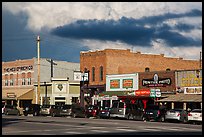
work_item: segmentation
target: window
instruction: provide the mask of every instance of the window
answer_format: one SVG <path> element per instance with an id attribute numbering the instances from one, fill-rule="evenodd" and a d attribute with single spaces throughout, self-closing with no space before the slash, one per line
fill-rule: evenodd
<path id="1" fill-rule="evenodd" d="M 13 74 L 10 74 L 10 86 L 13 86 L 14 85 Z"/>
<path id="2" fill-rule="evenodd" d="M 8 79 L 6 79 L 5 82 L 5 86 L 8 86 Z"/>
<path id="3" fill-rule="evenodd" d="M 148 68 L 149 67 L 145 68 L 145 72 L 149 72 L 151 70 Z"/>
<path id="4" fill-rule="evenodd" d="M 22 81 L 22 85 L 25 85 L 25 78 L 23 78 Z"/>
<path id="5" fill-rule="evenodd" d="M 103 81 L 103 66 L 101 66 L 100 69 L 100 81 Z"/>
<path id="6" fill-rule="evenodd" d="M 166 71 L 170 71 L 170 68 L 167 68 Z"/>
<path id="7" fill-rule="evenodd" d="M 22 73 L 22 78 L 21 76 L 22 80 L 22 85 L 25 85 L 25 73 Z"/>
<path id="8" fill-rule="evenodd" d="M 95 67 L 92 67 L 92 81 L 95 81 Z"/>
<path id="9" fill-rule="evenodd" d="M 28 85 L 31 85 L 31 72 L 28 72 L 27 75 L 28 80 L 27 78 L 28 81 Z"/>
<path id="10" fill-rule="evenodd" d="M 13 86 L 14 84 L 13 79 L 11 79 L 10 82 L 10 86 Z"/>
<path id="11" fill-rule="evenodd" d="M 31 85 L 31 78 L 28 78 L 28 85 Z"/>
<path id="12" fill-rule="evenodd" d="M 8 86 L 8 74 L 6 74 L 5 77 L 5 86 Z"/>

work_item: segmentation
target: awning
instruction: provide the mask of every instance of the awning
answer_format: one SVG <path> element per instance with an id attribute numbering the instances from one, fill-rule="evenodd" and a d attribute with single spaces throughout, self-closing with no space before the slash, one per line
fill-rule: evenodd
<path id="1" fill-rule="evenodd" d="M 12 100 L 27 99 L 31 99 L 32 101 L 33 97 L 33 93 L 34 89 L 32 88 L 23 88 L 19 89 L 2 89 L 2 99 L 8 99 L 6 100 L 12 99 Z"/>
<path id="2" fill-rule="evenodd" d="M 170 95 L 166 98 L 155 101 L 157 102 L 202 102 L 202 95 L 196 94 L 195 95 L 191 94 L 173 94 L 175 95 Z"/>

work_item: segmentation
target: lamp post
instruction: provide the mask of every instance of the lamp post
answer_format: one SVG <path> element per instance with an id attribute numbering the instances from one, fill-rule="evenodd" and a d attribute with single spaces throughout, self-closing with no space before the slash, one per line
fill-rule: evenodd
<path id="1" fill-rule="evenodd" d="M 40 36 L 37 36 L 37 47 L 38 61 L 38 86 L 37 91 L 36 104 L 40 104 Z"/>

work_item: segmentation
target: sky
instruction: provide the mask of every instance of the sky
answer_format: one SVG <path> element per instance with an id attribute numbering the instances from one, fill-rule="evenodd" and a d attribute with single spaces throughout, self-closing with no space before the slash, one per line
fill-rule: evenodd
<path id="1" fill-rule="evenodd" d="M 92 51 L 108 49 L 129 49 L 133 52 L 139 51 L 143 54 L 164 54 L 165 57 L 182 57 L 183 59 L 194 60 L 199 60 L 202 49 L 202 2 L 2 2 L 2 61 L 6 62 L 21 59 L 30 59 L 37 56 L 37 44 L 36 40 L 38 35 L 40 36 L 40 58 L 50 58 L 54 60 L 57 60 L 80 63 L 80 51 Z"/>

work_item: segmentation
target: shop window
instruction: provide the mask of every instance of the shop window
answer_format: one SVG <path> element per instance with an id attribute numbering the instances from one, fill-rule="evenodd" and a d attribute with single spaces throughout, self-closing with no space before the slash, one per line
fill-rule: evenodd
<path id="1" fill-rule="evenodd" d="M 78 97 L 72 97 L 72 104 L 77 103 L 78 103 Z"/>
<path id="2" fill-rule="evenodd" d="M 150 68 L 146 67 L 145 70 L 145 72 L 149 72 L 150 70 Z"/>
<path id="3" fill-rule="evenodd" d="M 103 66 L 101 66 L 100 69 L 100 81 L 103 81 Z"/>
<path id="4" fill-rule="evenodd" d="M 95 67 L 92 67 L 92 81 L 95 81 Z"/>

